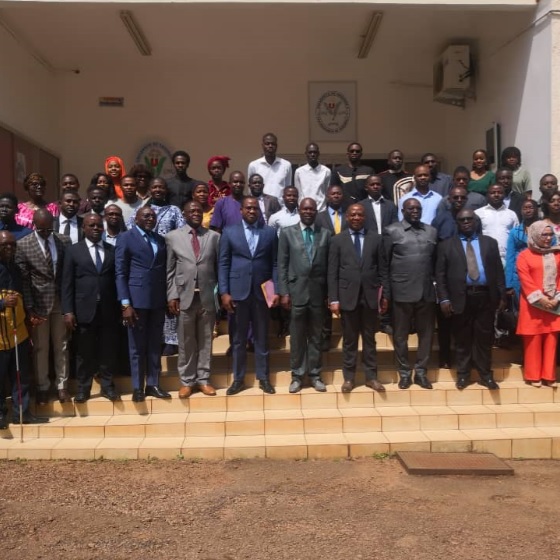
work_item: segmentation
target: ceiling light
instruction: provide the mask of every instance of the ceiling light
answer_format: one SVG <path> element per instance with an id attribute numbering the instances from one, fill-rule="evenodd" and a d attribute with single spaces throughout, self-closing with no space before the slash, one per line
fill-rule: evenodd
<path id="1" fill-rule="evenodd" d="M 149 44 L 142 30 L 139 26 L 134 17 L 132 12 L 128 10 L 122 10 L 119 14 L 122 21 L 138 49 L 143 56 L 150 56 L 152 52 Z"/>
<path id="2" fill-rule="evenodd" d="M 383 17 L 383 12 L 374 12 L 371 18 L 366 31 L 362 38 L 362 42 L 356 58 L 361 59 L 367 58 L 368 55 L 376 36 Z"/>

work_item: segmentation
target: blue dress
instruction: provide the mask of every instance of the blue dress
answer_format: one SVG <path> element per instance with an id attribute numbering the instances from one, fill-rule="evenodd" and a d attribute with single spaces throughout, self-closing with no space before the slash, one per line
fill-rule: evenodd
<path id="1" fill-rule="evenodd" d="M 522 223 L 513 228 L 510 232 L 508 239 L 506 251 L 506 287 L 515 289 L 518 300 L 520 295 L 520 281 L 518 275 L 516 264 L 519 254 L 528 247 L 527 240 L 527 235 L 525 231 L 525 225 Z"/>

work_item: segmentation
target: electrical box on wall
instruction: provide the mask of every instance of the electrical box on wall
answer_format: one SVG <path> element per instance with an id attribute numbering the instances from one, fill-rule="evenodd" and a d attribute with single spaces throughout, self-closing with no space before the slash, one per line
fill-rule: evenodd
<path id="1" fill-rule="evenodd" d="M 474 68 L 469 45 L 449 45 L 437 59 L 434 64 L 433 87 L 433 101 L 464 107 L 466 98 L 473 99 L 475 96 L 474 83 Z"/>

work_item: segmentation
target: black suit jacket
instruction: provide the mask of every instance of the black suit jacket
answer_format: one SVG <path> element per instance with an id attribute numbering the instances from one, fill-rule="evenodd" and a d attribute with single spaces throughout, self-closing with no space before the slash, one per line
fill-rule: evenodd
<path id="1" fill-rule="evenodd" d="M 388 225 L 398 221 L 398 211 L 396 205 L 391 201 L 384 198 L 380 202 L 381 214 L 381 225 L 382 229 Z M 360 201 L 359 204 L 363 206 L 365 211 L 365 222 L 364 226 L 367 231 L 378 231 L 377 222 L 372 205 L 372 200 L 368 197 L 367 199 Z"/>
<path id="2" fill-rule="evenodd" d="M 455 314 L 459 314 L 464 311 L 466 299 L 466 289 L 467 265 L 466 256 L 459 236 L 455 236 L 440 243 L 438 249 L 436 268 L 436 281 L 438 298 L 440 302 L 446 300 L 450 301 Z M 489 291 L 490 300 L 493 307 L 497 307 L 500 301 L 505 298 L 505 277 L 497 243 L 493 238 L 482 235 L 478 235 L 480 250 Z"/>
<path id="3" fill-rule="evenodd" d="M 357 256 L 349 229 L 331 238 L 328 266 L 328 298 L 329 302 L 339 301 L 342 311 L 350 311 L 355 309 L 360 302 L 360 295 L 364 298 L 368 306 L 372 309 L 378 309 L 378 302 L 379 288 L 383 287 L 383 296 L 387 297 L 388 292 L 387 275 L 387 265 L 382 245 L 382 237 L 375 231 L 367 231 L 364 239 L 361 262 Z"/>
<path id="4" fill-rule="evenodd" d="M 522 221 L 521 211 L 523 203 L 526 199 L 522 194 L 512 190 L 511 195 L 509 209 L 515 212 L 520 222 Z"/>
<path id="5" fill-rule="evenodd" d="M 62 284 L 62 293 L 61 304 L 63 313 L 74 313 L 79 324 L 88 324 L 92 322 L 96 314 L 99 296 L 103 323 L 112 324 L 116 326 L 119 318 L 119 307 L 115 279 L 115 250 L 113 246 L 104 242 L 104 258 L 101 273 L 98 272 L 84 239 L 68 248 L 65 255 Z"/>
<path id="6" fill-rule="evenodd" d="M 334 235 L 334 227 L 330 216 L 327 209 L 323 211 L 319 213 L 318 212 L 315 222 L 316 225 L 329 231 Z M 348 226 L 346 220 L 345 214 L 343 210 L 341 210 L 341 231 L 346 230 Z"/>

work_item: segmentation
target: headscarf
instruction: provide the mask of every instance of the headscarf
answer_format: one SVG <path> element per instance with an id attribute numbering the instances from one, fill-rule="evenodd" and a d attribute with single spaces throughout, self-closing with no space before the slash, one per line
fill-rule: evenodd
<path id="1" fill-rule="evenodd" d="M 112 179 L 114 184 L 115 192 L 118 198 L 121 199 L 123 198 L 123 194 L 120 183 L 121 183 L 121 179 L 126 173 L 124 163 L 120 157 L 116 156 L 109 156 L 105 161 L 105 173 L 108 174 L 108 166 L 110 161 L 117 161 L 121 168 L 121 176 L 117 178 L 113 178 L 113 177 L 109 175 Z"/>
<path id="2" fill-rule="evenodd" d="M 544 231 L 549 228 L 554 235 L 551 225 L 546 221 L 540 220 L 533 223 L 528 230 L 528 246 L 531 251 L 537 254 L 541 254 L 543 259 L 543 293 L 550 297 L 554 297 L 556 292 L 557 274 L 557 270 L 556 261 L 554 253 L 560 252 L 560 246 L 557 245 L 546 248 L 542 246 L 542 240 L 541 236 Z"/>
<path id="3" fill-rule="evenodd" d="M 213 156 L 208 160 L 207 164 L 207 168 L 209 172 L 210 171 L 210 167 L 214 162 L 218 162 L 223 166 L 224 170 L 228 168 L 229 166 L 229 162 L 231 158 L 227 156 Z"/>

